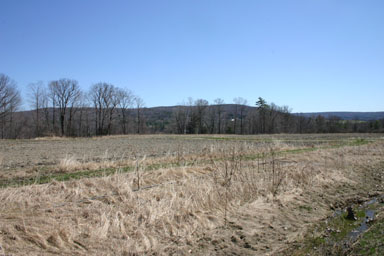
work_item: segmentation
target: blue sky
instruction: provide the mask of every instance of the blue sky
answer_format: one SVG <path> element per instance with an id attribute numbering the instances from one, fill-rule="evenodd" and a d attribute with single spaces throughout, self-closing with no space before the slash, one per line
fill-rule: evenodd
<path id="1" fill-rule="evenodd" d="M 223 98 L 226 103 L 232 103 L 234 97 L 242 97 L 248 100 L 249 105 L 254 105 L 259 96 L 277 104 L 290 106 L 294 112 L 335 111 L 384 111 L 384 1 L 362 0 L 251 0 L 247 1 L 207 0 L 140 0 L 134 1 L 64 0 L 0 0 L 0 71 L 14 79 L 25 97 L 27 84 L 41 80 L 47 83 L 53 79 L 70 78 L 78 80 L 83 90 L 88 90 L 93 83 L 104 81 L 120 87 L 127 87 L 143 98 L 147 106 L 176 105 L 189 97 L 207 99 L 210 103 L 216 98 Z"/>

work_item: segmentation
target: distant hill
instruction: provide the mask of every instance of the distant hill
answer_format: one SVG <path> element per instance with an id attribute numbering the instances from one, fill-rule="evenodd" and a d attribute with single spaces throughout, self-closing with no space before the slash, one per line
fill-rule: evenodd
<path id="1" fill-rule="evenodd" d="M 366 121 L 379 120 L 384 119 L 384 111 L 380 112 L 318 112 L 296 113 L 292 113 L 297 116 L 311 117 L 315 117 L 321 115 L 327 119 L 331 117 L 338 117 L 343 120 L 353 120 Z M 172 114 L 177 108 L 177 106 L 169 106 L 165 107 L 158 107 L 146 108 L 146 114 L 148 119 L 163 119 L 172 118 Z M 233 104 L 223 104 L 223 112 L 230 114 L 234 112 L 236 106 Z M 250 106 L 246 106 L 244 111 L 244 115 L 253 110 L 257 107 Z"/>
<path id="2" fill-rule="evenodd" d="M 317 112 L 295 113 L 291 114 L 298 116 L 311 117 L 315 117 L 319 115 L 323 116 L 327 119 L 331 117 L 337 117 L 343 120 L 353 120 L 366 121 L 379 120 L 384 119 L 384 111 L 379 112 Z M 173 119 L 173 114 L 179 106 L 161 106 L 155 107 L 144 108 L 145 117 L 147 121 L 162 120 L 169 120 Z M 229 118 L 232 118 L 232 115 L 235 111 L 236 105 L 232 104 L 223 104 L 222 109 L 223 113 L 229 115 Z M 256 109 L 256 107 L 250 106 L 245 106 L 244 111 L 244 115 L 246 115 L 251 111 Z M 30 116 L 31 110 L 27 111 L 19 111 L 23 115 Z M 131 109 L 130 112 L 131 117 L 134 118 L 136 114 L 135 109 Z M 92 111 L 91 108 L 86 108 Z M 48 111 L 51 112 L 51 109 Z"/>
<path id="3" fill-rule="evenodd" d="M 306 117 L 314 117 L 320 115 L 326 118 L 334 117 L 338 117 L 342 119 L 343 120 L 354 120 L 367 121 L 384 119 L 384 112 L 313 112 L 311 113 L 294 113 L 295 115 L 300 116 L 300 115 Z"/>
<path id="4" fill-rule="evenodd" d="M 295 113 L 288 114 L 276 111 L 268 111 L 264 118 L 265 126 L 261 126 L 262 122 L 261 115 L 257 115 L 257 107 L 231 104 L 224 104 L 220 106 L 221 113 L 220 123 L 218 117 L 218 106 L 207 106 L 203 114 L 199 113 L 197 107 L 173 106 L 166 106 L 127 110 L 123 113 L 117 108 L 114 115 L 110 120 L 106 115 L 105 119 L 97 118 L 94 108 L 78 108 L 73 111 L 73 116 L 66 115 L 65 136 L 92 136 L 104 134 L 162 133 L 231 133 L 242 134 L 279 133 L 324 133 L 347 132 L 384 132 L 384 112 L 329 112 Z M 0 138 L 32 138 L 38 136 L 61 135 L 59 113 L 57 109 L 54 113 L 53 108 L 45 108 L 39 112 L 39 122 L 36 122 L 36 112 L 31 110 L 17 112 L 7 116 L 3 116 L 3 120 L 0 120 Z M 319 119 L 315 121 L 307 118 L 319 116 L 320 115 L 327 119 L 334 117 L 344 120 L 356 120 L 357 122 L 336 122 Z"/>

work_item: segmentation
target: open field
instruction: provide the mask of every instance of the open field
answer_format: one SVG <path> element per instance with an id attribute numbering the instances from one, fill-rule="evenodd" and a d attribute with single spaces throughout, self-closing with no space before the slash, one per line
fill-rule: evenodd
<path id="1" fill-rule="evenodd" d="M 2 170 L 0 174 L 0 186 L 10 183 L 12 179 L 16 181 L 35 182 L 34 178 L 38 178 L 45 175 L 49 175 L 77 170 L 82 171 L 120 166 L 125 167 L 132 165 L 132 161 L 145 156 L 147 160 L 163 163 L 170 163 L 175 157 L 180 159 L 186 157 L 190 159 L 206 155 L 206 151 L 212 148 L 220 148 L 224 149 L 241 145 L 249 148 L 248 153 L 263 152 L 271 147 L 280 150 L 321 148 L 333 147 L 356 142 L 362 138 L 367 142 L 380 138 L 382 136 L 375 134 L 362 136 L 357 134 L 321 135 L 312 134 L 303 136 L 299 135 L 277 135 L 271 136 L 267 135 L 253 136 L 222 136 L 218 135 L 182 136 L 163 135 L 159 136 L 148 135 L 144 136 L 119 136 L 87 138 L 62 138 L 58 137 L 48 138 L 41 138 L 30 140 L 0 140 L 0 166 Z"/>
<path id="2" fill-rule="evenodd" d="M 166 135 L 120 136 L 89 138 L 43 138 L 32 140 L 0 140 L 0 255 L 133 255 L 140 254 L 163 255 L 284 255 L 288 252 L 298 255 L 306 255 L 310 250 L 297 244 L 307 244 L 315 226 L 319 225 L 336 211 L 384 193 L 384 134 L 314 134 L 305 135 L 225 136 L 180 136 Z M 378 208 L 377 215 L 382 216 L 382 208 Z M 315 254 L 324 252 L 311 248 Z"/>

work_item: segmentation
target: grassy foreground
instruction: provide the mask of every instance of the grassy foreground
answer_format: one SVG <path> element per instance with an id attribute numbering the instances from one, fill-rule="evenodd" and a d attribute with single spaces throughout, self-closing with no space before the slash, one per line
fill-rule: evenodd
<path id="1" fill-rule="evenodd" d="M 297 244 L 304 244 L 310 233 L 337 210 L 369 199 L 372 192 L 376 195 L 384 192 L 384 141 L 361 138 L 341 139 L 336 143 L 300 144 L 287 144 L 280 141 L 271 143 L 252 143 L 247 141 L 209 140 L 209 142 L 181 137 L 184 142 L 182 150 L 175 144 L 174 151 L 162 156 L 151 157 L 148 151 L 134 159 L 115 161 L 82 162 L 74 158 L 69 158 L 43 173 L 47 178 L 42 175 L 30 185 L 26 181 L 23 186 L 7 183 L 0 191 L 0 255 L 220 255 L 286 255 L 299 250 Z M 333 235 L 348 234 L 341 227 L 351 228 L 350 223 L 341 220 L 333 226 L 328 223 L 324 228 L 341 229 Z M 378 219 L 364 235 L 375 237 L 381 232 L 373 225 L 381 223 Z M 361 238 L 362 246 L 351 247 L 357 253 L 370 245 Z M 19 176 L 23 179 L 30 178 L 26 172 Z M 200 153 L 193 150 L 196 146 L 201 148 Z M 313 241 L 318 248 L 322 241 Z M 319 227 L 314 234 L 321 234 Z"/>

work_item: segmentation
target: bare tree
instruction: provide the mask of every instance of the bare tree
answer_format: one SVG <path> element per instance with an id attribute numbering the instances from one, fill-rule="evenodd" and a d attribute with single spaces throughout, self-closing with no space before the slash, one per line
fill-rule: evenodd
<path id="1" fill-rule="evenodd" d="M 96 134 L 98 135 L 111 134 L 111 130 L 113 117 L 114 112 L 119 103 L 118 90 L 114 85 L 106 83 L 98 83 L 93 85 L 89 93 L 91 101 L 92 101 L 95 109 L 96 119 L 95 117 L 96 130 Z"/>
<path id="2" fill-rule="evenodd" d="M 238 108 L 238 104 L 235 104 L 235 106 L 233 112 L 233 120 L 232 118 L 233 124 L 233 133 L 236 134 L 237 130 L 237 124 Z"/>
<path id="3" fill-rule="evenodd" d="M 65 127 L 66 123 L 67 111 L 68 107 L 73 106 L 75 102 L 80 96 L 80 89 L 77 81 L 69 79 L 62 79 L 55 81 L 53 81 L 49 84 L 49 88 L 51 92 L 51 96 L 55 105 L 57 105 L 59 112 L 61 135 L 64 136 L 65 134 Z"/>
<path id="4" fill-rule="evenodd" d="M 222 134 L 221 133 L 222 122 L 221 124 L 223 111 L 224 100 L 220 98 L 218 98 L 214 100 L 214 102 L 216 106 L 215 106 L 218 117 L 218 130 L 217 128 L 218 134 Z"/>
<path id="5" fill-rule="evenodd" d="M 47 102 L 47 98 L 46 89 L 42 81 L 37 82 L 29 84 L 29 101 L 31 106 L 35 111 L 34 121 L 35 123 L 35 136 L 37 137 L 41 136 L 41 130 L 42 128 L 40 123 L 41 117 L 41 110 L 45 107 L 46 107 Z"/>
<path id="6" fill-rule="evenodd" d="M 268 131 L 269 133 L 273 133 L 276 132 L 276 119 L 278 116 L 282 111 L 280 107 L 273 103 L 272 102 L 269 106 L 268 113 L 268 118 L 267 122 L 269 123 L 269 127 Z"/>
<path id="7" fill-rule="evenodd" d="M 4 138 L 6 130 L 5 132 L 7 122 L 9 121 L 11 129 L 13 124 L 13 119 L 12 115 L 17 109 L 21 103 L 21 98 L 16 86 L 15 82 L 7 76 L 3 74 L 0 74 L 0 108 L 1 130 L 1 137 Z"/>
<path id="8" fill-rule="evenodd" d="M 206 110 L 209 104 L 207 100 L 201 99 L 199 99 L 195 101 L 195 112 L 197 124 L 197 133 L 202 134 L 200 133 L 204 133 L 204 119 Z"/>
<path id="9" fill-rule="evenodd" d="M 186 120 L 184 128 L 184 134 L 187 134 L 188 123 L 191 121 L 191 118 L 193 110 L 194 101 L 192 97 L 188 97 L 188 99 L 185 105 L 186 107 Z"/>
<path id="10" fill-rule="evenodd" d="M 235 107 L 236 109 L 236 113 L 237 113 L 235 117 L 235 127 L 236 125 L 236 120 L 238 112 L 237 110 L 239 110 L 240 118 L 240 134 L 243 134 L 244 132 L 243 119 L 244 121 L 244 112 L 247 104 L 247 100 L 241 97 L 236 97 L 238 98 L 234 98 L 234 101 L 236 105 Z M 236 133 L 236 128 L 234 132 Z"/>
<path id="11" fill-rule="evenodd" d="M 176 133 L 181 134 L 187 133 L 186 132 L 186 126 L 188 119 L 188 107 L 180 104 L 181 105 L 178 105 L 174 111 L 173 115 L 175 119 Z"/>
<path id="12" fill-rule="evenodd" d="M 75 136 L 76 133 L 73 120 L 74 120 L 77 112 L 79 111 L 80 107 L 82 107 L 83 93 L 81 90 L 71 102 L 69 106 L 67 126 L 67 135 L 74 136 Z"/>
<path id="13" fill-rule="evenodd" d="M 48 96 L 50 100 L 52 105 L 51 104 L 52 112 L 52 119 L 51 117 L 52 122 L 51 133 L 53 134 L 57 134 L 56 127 L 56 97 L 55 93 L 53 89 L 53 87 L 55 87 L 57 83 L 57 81 L 53 81 L 48 85 L 49 91 L 49 92 Z"/>
<path id="14" fill-rule="evenodd" d="M 142 110 L 145 105 L 143 99 L 138 96 L 135 96 L 134 102 L 135 102 L 136 109 L 137 133 L 139 134 L 143 132 L 143 121 Z"/>
<path id="15" fill-rule="evenodd" d="M 121 118 L 120 123 L 123 134 L 127 134 L 128 133 L 128 129 L 130 110 L 133 106 L 135 97 L 131 91 L 127 89 L 118 89 L 117 92 L 117 96 L 119 99 L 119 103 L 118 107 L 120 108 Z"/>
<path id="16" fill-rule="evenodd" d="M 89 97 L 93 104 L 95 112 L 95 129 L 96 135 L 101 135 L 103 134 L 104 124 L 106 116 L 106 109 L 105 107 L 103 98 L 106 93 L 107 88 L 109 88 L 109 84 L 103 83 L 97 83 L 92 86 L 89 92 Z"/>
<path id="17" fill-rule="evenodd" d="M 79 105 L 79 112 L 77 116 L 78 120 L 78 134 L 81 136 L 85 136 L 90 137 L 93 133 L 92 119 L 95 115 L 95 111 L 94 110 L 91 106 L 92 106 L 92 102 L 89 93 L 82 93 L 81 98 Z"/>
<path id="18" fill-rule="evenodd" d="M 111 96 L 111 99 L 110 104 L 108 116 L 109 116 L 107 130 L 107 134 L 112 134 L 112 124 L 114 116 L 115 109 L 116 109 L 119 104 L 120 100 L 117 93 L 117 89 L 116 87 Z"/>
<path id="19" fill-rule="evenodd" d="M 21 101 L 20 95 L 17 89 L 16 90 L 16 85 L 14 81 L 7 76 L 3 74 L 0 74 L 0 117 L 4 116 L 10 113 L 12 109 L 16 108 L 15 107 L 20 105 Z"/>
<path id="20" fill-rule="evenodd" d="M 189 97 L 187 102 L 184 101 L 177 106 L 173 113 L 173 117 L 175 118 L 175 125 L 176 133 L 182 134 L 186 134 L 188 129 L 187 129 L 190 124 L 191 126 L 191 115 L 193 108 L 194 103 L 193 98 Z"/>
<path id="21" fill-rule="evenodd" d="M 216 111 L 215 106 L 211 105 L 207 107 L 207 120 L 206 124 L 207 128 L 207 131 L 211 134 L 215 133 L 216 123 Z"/>
<path id="22" fill-rule="evenodd" d="M 76 121 L 75 123 L 76 127 L 76 132 L 77 136 L 90 136 L 89 125 L 89 117 L 90 113 L 89 108 L 89 103 L 88 99 L 87 94 L 83 93 L 82 92 L 79 99 L 77 102 L 77 108 L 76 110 L 77 114 L 75 115 Z"/>

